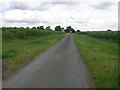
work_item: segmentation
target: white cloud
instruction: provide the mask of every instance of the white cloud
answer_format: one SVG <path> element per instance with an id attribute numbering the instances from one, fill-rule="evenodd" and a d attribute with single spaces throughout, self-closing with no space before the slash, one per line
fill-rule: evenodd
<path id="1" fill-rule="evenodd" d="M 16 9 L 14 10 L 10 10 L 3 13 L 3 19 L 7 21 L 7 20 L 10 21 L 29 21 L 27 22 L 31 21 L 29 22 L 33 21 L 36 21 L 37 13 L 40 13 L 37 11 L 28 11 Z"/>
<path id="2" fill-rule="evenodd" d="M 96 2 L 96 0 L 83 0 L 76 3 L 76 1 L 74 0 L 69 0 L 72 2 L 67 2 L 63 0 L 63 2 L 59 2 L 54 0 L 50 0 L 48 3 L 46 0 L 42 1 L 44 0 L 37 1 L 39 0 L 31 1 L 33 0 L 19 0 L 16 2 L 13 0 L 5 0 L 2 5 L 2 8 L 0 8 L 1 11 L 0 15 L 3 14 L 3 26 L 31 26 L 46 25 L 44 26 L 50 25 L 52 28 L 56 26 L 56 25 L 60 25 L 65 27 L 69 25 L 70 25 L 77 30 L 77 29 L 84 30 L 105 30 L 109 28 L 115 30 L 117 30 L 118 14 L 118 8 L 117 4 L 118 0 L 101 0 L 101 2 Z"/>

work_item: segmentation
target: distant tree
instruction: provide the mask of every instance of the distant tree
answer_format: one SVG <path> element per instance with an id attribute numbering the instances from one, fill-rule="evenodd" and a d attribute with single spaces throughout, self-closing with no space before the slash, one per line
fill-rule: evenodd
<path id="1" fill-rule="evenodd" d="M 61 26 L 56 26 L 55 29 L 55 31 L 61 31 L 62 30 Z"/>
<path id="2" fill-rule="evenodd" d="M 65 32 L 69 33 L 71 28 L 71 26 L 68 26 L 65 31 Z"/>
<path id="3" fill-rule="evenodd" d="M 43 30 L 44 30 L 44 26 L 40 26 L 40 29 Z"/>
<path id="4" fill-rule="evenodd" d="M 15 29 L 18 27 L 13 27 Z"/>
<path id="5" fill-rule="evenodd" d="M 77 32 L 80 32 L 80 30 L 77 30 Z"/>
<path id="6" fill-rule="evenodd" d="M 75 33 L 75 30 L 70 26 L 68 26 L 65 31 L 65 32 L 69 33 L 70 32 Z"/>
<path id="7" fill-rule="evenodd" d="M 36 27 L 32 27 L 32 29 L 36 29 Z"/>
<path id="8" fill-rule="evenodd" d="M 69 30 L 69 29 L 66 28 L 65 31 L 67 33 L 71 32 Z"/>
<path id="9" fill-rule="evenodd" d="M 52 27 L 48 26 L 44 29 L 49 30 L 51 30 L 51 28 Z"/>
<path id="10" fill-rule="evenodd" d="M 19 27 L 22 29 L 24 29 L 24 27 Z"/>
<path id="11" fill-rule="evenodd" d="M 39 25 L 37 28 L 38 29 L 40 29 Z"/>
<path id="12" fill-rule="evenodd" d="M 66 28 L 70 30 L 70 29 L 73 27 L 69 26 Z"/>
<path id="13" fill-rule="evenodd" d="M 72 33 L 75 33 L 75 30 L 73 28 Z"/>
<path id="14" fill-rule="evenodd" d="M 28 27 L 27 27 L 28 29 L 30 28 Z"/>
<path id="15" fill-rule="evenodd" d="M 108 29 L 107 31 L 113 31 L 109 29 Z"/>

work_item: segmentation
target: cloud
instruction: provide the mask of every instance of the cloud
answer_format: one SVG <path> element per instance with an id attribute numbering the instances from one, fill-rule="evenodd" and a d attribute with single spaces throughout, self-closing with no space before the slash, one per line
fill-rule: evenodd
<path id="1" fill-rule="evenodd" d="M 18 22 L 21 23 L 34 23 L 32 24 L 37 23 L 52 24 L 56 23 L 60 23 L 60 21 L 59 16 L 55 16 L 53 13 L 53 16 L 49 17 L 49 13 L 47 12 L 48 11 L 40 12 L 37 10 L 32 11 L 30 10 L 24 10 L 14 9 L 16 10 L 11 10 L 4 13 L 3 14 L 3 18 L 5 22 L 10 23 Z M 47 18 L 48 17 L 50 18 Z M 54 19 L 55 18 L 57 19 Z"/>
<path id="2" fill-rule="evenodd" d="M 106 30 L 109 28 L 115 30 L 117 29 L 117 18 L 118 14 L 117 9 L 117 2 L 115 2 L 115 0 L 111 2 L 103 2 L 107 0 L 103 0 L 100 2 L 95 2 L 95 0 L 92 1 L 90 0 L 81 1 L 77 2 L 73 0 L 72 0 L 68 2 L 64 1 L 64 0 L 60 2 L 54 1 L 56 0 L 45 2 L 47 1 L 39 0 L 41 1 L 35 0 L 34 2 L 30 0 L 29 1 L 29 2 L 26 0 L 19 1 L 21 0 L 19 0 L 16 2 L 12 0 L 9 2 L 3 2 L 2 8 L 0 8 L 0 9 L 2 12 L 0 15 L 3 14 L 3 18 L 2 16 L 3 22 L 3 26 L 31 26 L 29 27 L 41 25 L 48 26 L 50 25 L 53 29 L 56 25 L 60 25 L 64 27 L 65 27 L 70 25 L 77 30 L 77 29 L 84 30 Z M 89 2 L 90 1 L 92 2 Z"/>
<path id="3" fill-rule="evenodd" d="M 103 2 L 98 5 L 92 6 L 96 9 L 104 9 L 108 8 L 115 3 L 112 2 Z"/>
<path id="4" fill-rule="evenodd" d="M 35 20 L 37 15 L 33 14 L 36 13 L 36 14 L 39 12 L 35 11 L 34 12 L 30 11 L 26 11 L 17 9 L 14 10 L 10 10 L 3 13 L 3 16 L 4 20 L 9 21 L 13 21 L 11 22 L 15 21 L 13 22 L 18 21 L 31 21 L 29 22 L 33 21 L 37 21 Z"/>
<path id="5" fill-rule="evenodd" d="M 10 3 L 10 9 L 16 9 L 25 10 L 29 8 L 25 3 L 21 2 L 14 2 Z"/>
<path id="6" fill-rule="evenodd" d="M 77 3 L 79 2 L 51 2 L 52 5 L 64 5 L 68 6 L 75 5 L 79 4 L 81 2 Z"/>
<path id="7" fill-rule="evenodd" d="M 26 3 L 28 2 L 11 2 L 9 8 L 9 9 L 13 9 L 26 10 L 37 10 L 43 8 L 43 4 L 42 6 L 40 2 L 32 2 L 34 3 L 30 2 Z"/>

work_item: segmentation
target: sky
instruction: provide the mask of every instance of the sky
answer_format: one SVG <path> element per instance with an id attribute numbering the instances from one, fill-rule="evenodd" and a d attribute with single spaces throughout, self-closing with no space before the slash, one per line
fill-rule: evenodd
<path id="1" fill-rule="evenodd" d="M 103 31 L 109 29 L 114 30 L 118 30 L 118 1 L 120 0 L 4 0 L 0 1 L 0 27 L 6 26 L 7 27 L 25 27 L 42 26 L 42 25 L 45 27 L 50 25 L 53 30 L 55 26 L 59 25 L 65 28 L 68 26 L 72 26 L 75 30 L 88 31 Z"/>

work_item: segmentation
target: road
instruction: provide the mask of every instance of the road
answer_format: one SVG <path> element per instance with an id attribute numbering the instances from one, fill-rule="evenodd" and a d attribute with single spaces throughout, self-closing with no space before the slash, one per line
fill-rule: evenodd
<path id="1" fill-rule="evenodd" d="M 37 57 L 30 63 L 26 65 L 26 66 L 15 73 L 6 80 L 3 83 L 3 88 L 91 88 L 93 87 L 93 83 L 92 82 L 89 74 L 81 58 L 73 40 L 73 36 L 69 34 L 65 38 L 55 45 L 47 50 Z"/>

